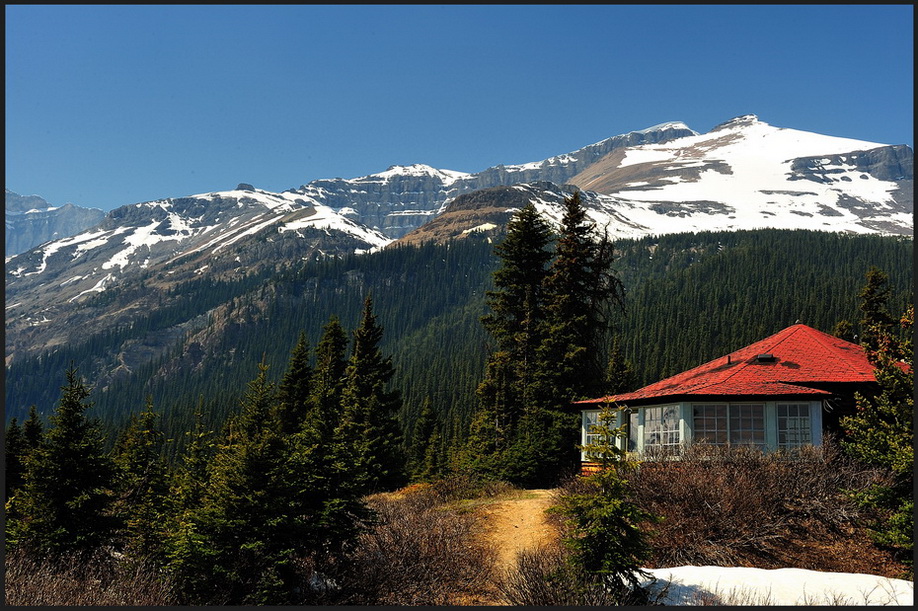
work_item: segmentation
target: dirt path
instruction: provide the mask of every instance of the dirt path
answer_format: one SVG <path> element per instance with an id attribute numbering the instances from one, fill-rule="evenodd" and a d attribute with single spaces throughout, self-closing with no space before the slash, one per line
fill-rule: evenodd
<path id="1" fill-rule="evenodd" d="M 548 521 L 544 511 L 551 505 L 551 490 L 537 489 L 525 491 L 517 498 L 497 502 L 487 507 L 486 511 L 489 515 L 490 527 L 488 537 L 498 551 L 497 567 L 500 572 L 513 566 L 517 553 L 525 549 L 532 549 L 552 541 L 558 535 Z"/>

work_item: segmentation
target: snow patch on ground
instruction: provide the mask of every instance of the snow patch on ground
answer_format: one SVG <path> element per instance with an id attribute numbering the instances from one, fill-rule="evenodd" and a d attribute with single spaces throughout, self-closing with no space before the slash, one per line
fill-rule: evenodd
<path id="1" fill-rule="evenodd" d="M 767 605 L 771 606 L 800 605 L 877 606 L 914 604 L 914 583 L 909 581 L 864 574 L 822 572 L 795 568 L 766 569 L 739 567 L 695 566 L 683 566 L 670 568 L 644 569 L 655 578 L 642 583 L 657 592 L 668 583 L 668 592 L 662 604 L 677 606 L 697 606 L 719 599 L 720 604 L 743 606 Z"/>

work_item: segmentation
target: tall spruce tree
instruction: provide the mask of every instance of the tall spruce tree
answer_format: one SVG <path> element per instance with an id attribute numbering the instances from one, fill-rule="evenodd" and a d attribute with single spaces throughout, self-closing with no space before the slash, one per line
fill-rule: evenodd
<path id="1" fill-rule="evenodd" d="M 341 415 L 341 399 L 347 367 L 346 351 L 347 345 L 347 336 L 337 317 L 332 315 L 324 327 L 320 340 L 315 349 L 315 364 L 310 389 L 309 407 L 307 417 L 309 423 L 307 429 L 314 432 L 318 440 L 326 442 L 332 438 L 335 430 L 339 424 Z"/>
<path id="2" fill-rule="evenodd" d="M 342 420 L 337 433 L 339 456 L 349 456 L 355 477 L 364 482 L 363 489 L 366 493 L 393 489 L 405 482 L 405 457 L 401 442 L 401 433 L 397 418 L 401 405 L 400 393 L 389 388 L 394 371 L 390 357 L 383 357 L 380 347 L 383 331 L 374 314 L 372 298 L 369 294 L 365 299 L 361 321 L 354 333 L 352 352 L 346 372 L 346 382 L 342 394 Z"/>
<path id="3" fill-rule="evenodd" d="M 572 400 L 596 396 L 604 391 L 604 371 L 606 350 L 610 337 L 610 315 L 613 307 L 622 308 L 624 303 L 624 288 L 613 269 L 613 247 L 605 234 L 597 238 L 595 224 L 590 222 L 578 191 L 564 201 L 564 213 L 557 243 L 556 254 L 545 281 L 547 306 L 546 327 L 541 358 L 554 393 L 556 402 L 567 403 Z"/>
<path id="4" fill-rule="evenodd" d="M 91 393 L 72 365 L 66 372 L 66 385 L 61 388 L 62 394 L 43 443 L 35 449 L 27 463 L 21 495 L 14 496 L 7 513 L 7 541 L 42 555 L 92 551 L 111 540 L 118 523 L 110 513 L 113 496 L 115 470 L 110 458 L 104 450 L 104 440 L 98 423 L 85 414 L 92 404 L 88 399 Z"/>
<path id="5" fill-rule="evenodd" d="M 112 455 L 118 471 L 117 499 L 114 512 L 121 518 L 124 526 L 123 535 L 126 548 L 130 556 L 164 562 L 164 545 L 168 501 L 168 485 L 167 468 L 162 455 L 166 437 L 159 426 L 159 416 L 153 409 L 152 398 L 149 398 L 142 413 L 132 415 L 127 426 L 117 440 Z"/>
<path id="6" fill-rule="evenodd" d="M 306 337 L 305 332 L 301 332 L 297 343 L 292 351 L 288 367 L 278 388 L 278 399 L 276 405 L 277 413 L 276 417 L 282 434 L 293 434 L 301 429 L 309 409 L 310 385 L 312 374 L 312 369 L 310 362 L 309 346 Z"/>
<path id="7" fill-rule="evenodd" d="M 529 439 L 523 445 L 529 449 L 527 461 L 534 466 L 535 484 L 546 485 L 567 470 L 576 468 L 578 458 L 576 450 L 578 417 L 569 407 L 572 401 L 602 394 L 605 389 L 605 354 L 610 335 L 610 316 L 614 308 L 623 306 L 623 287 L 613 270 L 613 247 L 605 234 L 597 237 L 595 224 L 590 222 L 578 191 L 566 199 L 554 257 L 544 282 L 546 307 L 542 340 L 538 353 L 537 393 L 529 399 L 526 428 Z"/>
<path id="8" fill-rule="evenodd" d="M 4 437 L 5 463 L 5 479 L 4 502 L 12 496 L 13 492 L 21 486 L 25 469 L 25 438 L 16 418 L 12 418 L 7 426 Z"/>
<path id="9" fill-rule="evenodd" d="M 496 348 L 488 358 L 484 379 L 477 388 L 478 406 L 472 420 L 468 441 L 462 453 L 465 466 L 491 476 L 518 481 L 516 467 L 527 467 L 521 463 L 519 439 L 519 425 L 526 411 L 541 402 L 537 382 L 540 371 L 538 350 L 544 339 L 546 306 L 544 293 L 553 236 L 550 226 L 540 215 L 533 204 L 529 203 L 518 211 L 508 223 L 506 236 L 494 249 L 501 263 L 493 275 L 494 288 L 486 294 L 490 312 L 480 320 L 496 342 Z"/>

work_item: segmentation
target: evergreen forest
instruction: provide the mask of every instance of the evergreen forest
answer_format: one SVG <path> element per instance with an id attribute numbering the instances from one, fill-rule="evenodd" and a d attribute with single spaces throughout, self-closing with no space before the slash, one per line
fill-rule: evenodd
<path id="1" fill-rule="evenodd" d="M 393 384 L 404 400 L 398 418 L 407 438 L 426 402 L 436 414 L 445 441 L 456 440 L 467 432 L 488 356 L 498 346 L 480 321 L 487 312 L 486 293 L 494 288 L 492 275 L 499 265 L 494 242 L 472 236 L 444 244 L 395 247 L 371 254 L 311 261 L 277 274 L 230 281 L 201 278 L 173 290 L 181 297 L 167 309 L 155 310 L 129 328 L 113 329 L 7 367 L 5 390 L 6 419 L 25 420 L 32 405 L 45 421 L 53 410 L 65 372 L 72 364 L 93 388 L 94 414 L 111 433 L 118 430 L 151 399 L 163 416 L 168 456 L 177 455 L 198 411 L 208 426 L 218 427 L 235 406 L 262 360 L 268 365 L 267 377 L 275 382 L 301 334 L 314 347 L 328 318 L 336 315 L 346 330 L 356 327 L 365 295 L 371 294 L 381 326 L 386 330 L 381 346 L 393 359 Z M 613 351 L 630 376 L 627 385 L 635 388 L 689 368 L 775 333 L 798 321 L 830 333 L 840 321 L 850 321 L 856 335 L 859 317 L 856 294 L 872 266 L 884 271 L 890 279 L 892 311 L 901 311 L 912 295 L 912 240 L 894 237 L 840 234 L 802 230 L 762 230 L 680 234 L 615 241 L 612 267 L 623 288 L 621 307 L 611 314 L 612 338 L 598 359 L 605 363 Z M 178 337 L 173 351 L 120 377 L 96 383 L 122 345 L 143 343 L 147 338 L 170 333 L 178 322 L 196 318 L 208 320 L 193 341 Z"/>

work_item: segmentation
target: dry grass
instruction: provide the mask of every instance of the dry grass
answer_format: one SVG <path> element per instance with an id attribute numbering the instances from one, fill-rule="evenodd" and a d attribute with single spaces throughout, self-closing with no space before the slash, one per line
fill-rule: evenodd
<path id="1" fill-rule="evenodd" d="M 11 606 L 164 606 L 176 604 L 168 582 L 156 571 L 146 566 L 117 559 L 103 551 L 90 555 L 71 555 L 53 561 L 33 558 L 19 549 L 7 553 L 5 560 L 5 605 Z"/>

